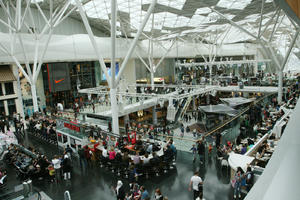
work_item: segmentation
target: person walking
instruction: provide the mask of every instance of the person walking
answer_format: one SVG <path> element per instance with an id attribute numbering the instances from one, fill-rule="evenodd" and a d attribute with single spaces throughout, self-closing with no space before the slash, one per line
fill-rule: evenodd
<path id="1" fill-rule="evenodd" d="M 199 140 L 198 143 L 198 147 L 197 148 L 199 156 L 200 163 L 203 164 L 205 159 L 204 157 L 205 153 L 205 146 L 202 140 Z"/>
<path id="2" fill-rule="evenodd" d="M 234 189 L 234 200 L 235 198 L 236 200 L 237 196 L 239 197 L 237 198 L 241 198 L 241 189 L 243 176 L 244 172 L 241 167 L 238 167 L 234 177 L 234 181 L 233 185 Z"/>
<path id="3" fill-rule="evenodd" d="M 197 149 L 194 143 L 192 147 L 190 150 L 191 152 L 192 150 L 193 158 L 193 163 L 196 161 Z"/>
<path id="4" fill-rule="evenodd" d="M 72 167 L 71 165 L 71 161 L 68 155 L 69 154 L 65 154 L 64 156 L 64 160 L 62 162 L 62 167 L 64 176 L 64 180 L 70 180 L 71 178 L 71 171 Z"/>
<path id="5" fill-rule="evenodd" d="M 156 200 L 163 200 L 164 198 L 159 188 L 158 187 L 155 191 L 154 198 Z"/>
<path id="6" fill-rule="evenodd" d="M 122 181 L 120 180 L 118 180 L 116 189 L 115 190 L 117 198 L 117 200 L 124 200 L 125 198 L 125 192 Z"/>
<path id="7" fill-rule="evenodd" d="M 61 162 L 58 156 L 56 154 L 52 160 L 52 163 L 55 171 L 55 175 L 56 181 L 57 182 L 60 180 L 61 176 Z"/>
<path id="8" fill-rule="evenodd" d="M 246 176 L 245 174 L 246 180 L 246 188 L 248 192 L 249 192 L 252 187 L 254 183 L 254 174 L 250 166 L 248 166 L 247 169 Z"/>
<path id="9" fill-rule="evenodd" d="M 203 182 L 200 176 L 199 177 L 199 173 L 197 170 L 191 178 L 189 185 L 189 190 L 190 192 L 193 188 L 193 199 L 196 200 L 199 196 L 203 197 L 202 196 L 203 191 L 201 190 L 203 183 Z"/>
<path id="10" fill-rule="evenodd" d="M 81 146 L 78 151 L 80 165 L 81 169 L 86 169 L 87 167 L 87 161 L 85 155 L 85 151 Z"/>

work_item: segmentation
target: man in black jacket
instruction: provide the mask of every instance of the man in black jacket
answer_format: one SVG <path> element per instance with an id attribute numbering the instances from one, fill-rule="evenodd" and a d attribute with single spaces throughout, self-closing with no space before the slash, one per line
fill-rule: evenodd
<path id="1" fill-rule="evenodd" d="M 205 154 L 205 148 L 204 144 L 202 140 L 199 140 L 198 143 L 198 147 L 197 148 L 199 156 L 200 162 L 202 165 L 204 163 L 205 157 L 204 158 Z"/>

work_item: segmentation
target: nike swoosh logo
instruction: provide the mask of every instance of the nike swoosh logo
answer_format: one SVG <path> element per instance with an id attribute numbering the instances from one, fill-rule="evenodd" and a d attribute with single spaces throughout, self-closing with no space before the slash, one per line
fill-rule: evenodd
<path id="1" fill-rule="evenodd" d="M 64 80 L 64 78 L 59 80 L 54 80 L 56 84 Z"/>

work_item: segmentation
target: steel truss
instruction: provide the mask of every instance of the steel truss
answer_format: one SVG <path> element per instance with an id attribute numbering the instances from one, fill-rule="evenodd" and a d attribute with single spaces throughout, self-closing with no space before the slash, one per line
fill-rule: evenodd
<path id="1" fill-rule="evenodd" d="M 60 5 L 54 9 L 53 4 L 53 0 L 49 0 L 50 5 L 49 10 L 50 15 L 48 18 L 40 7 L 38 3 L 34 2 L 33 4 L 31 0 L 25 0 L 25 5 L 26 4 L 24 12 L 22 14 L 22 4 L 24 1 L 19 0 L 15 1 L 7 1 L 7 4 L 5 6 L 4 0 L 0 0 L 0 4 L 6 18 L 7 24 L 4 20 L 0 20 L 0 23 L 4 24 L 8 28 L 11 39 L 11 44 L 10 48 L 5 47 L 4 45 L 0 43 L 0 50 L 2 51 L 11 57 L 16 65 L 23 74 L 26 79 L 31 86 L 31 90 L 33 102 L 34 111 L 38 112 L 38 107 L 36 85 L 38 76 L 42 66 L 44 57 L 48 48 L 53 32 L 54 28 L 56 27 L 70 15 L 75 8 L 70 9 L 70 1 L 66 1 L 65 3 Z M 31 68 L 29 59 L 27 57 L 27 53 L 26 49 L 24 45 L 25 42 L 22 36 L 21 29 L 24 27 L 35 40 L 35 51 L 33 63 Z M 41 31 L 38 31 L 34 18 L 32 14 L 32 4 L 36 7 L 38 12 L 44 20 L 45 24 Z M 15 48 L 16 44 L 20 46 L 25 63 L 24 62 L 25 68 L 20 62 L 15 55 Z M 25 17 L 29 15 L 29 22 L 27 22 Z M 45 39 L 46 38 L 45 42 L 41 42 Z M 31 24 L 29 27 L 30 22 Z"/>
<path id="2" fill-rule="evenodd" d="M 291 53 L 291 51 L 298 37 L 299 33 L 299 27 L 295 27 L 296 31 L 294 35 L 293 39 L 290 43 L 289 48 L 286 54 L 285 55 L 284 60 L 281 64 L 280 62 L 274 51 L 272 43 L 273 37 L 273 36 L 278 28 L 281 24 L 281 22 L 277 25 L 281 11 L 281 10 L 278 6 L 276 10 L 276 11 L 272 18 L 268 21 L 266 26 L 264 30 L 261 32 L 261 28 L 262 24 L 260 22 L 259 32 L 258 36 L 256 36 L 248 31 L 244 28 L 233 21 L 218 11 L 211 7 L 211 9 L 221 17 L 228 21 L 229 23 L 256 40 L 262 48 L 263 52 L 272 60 L 275 65 L 278 72 L 278 103 L 282 104 L 283 84 L 283 70 Z M 269 39 L 265 39 L 262 37 L 267 28 L 272 22 L 274 18 L 277 15 L 274 26 L 273 27 L 271 35 Z M 261 19 L 262 21 L 262 16 L 264 4 L 262 2 L 261 15 Z M 281 20 L 283 20 L 284 16 L 283 15 Z"/>

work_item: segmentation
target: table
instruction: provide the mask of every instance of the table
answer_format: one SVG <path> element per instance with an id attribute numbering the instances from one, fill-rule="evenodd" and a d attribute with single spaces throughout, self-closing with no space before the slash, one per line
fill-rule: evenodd
<path id="1" fill-rule="evenodd" d="M 161 147 L 159 151 L 156 152 L 156 153 L 159 157 L 164 155 L 163 148 L 166 144 L 166 143 L 161 141 L 157 143 L 161 146 L 159 147 Z M 101 151 L 103 151 L 104 147 L 102 144 L 96 147 L 96 148 Z M 136 155 L 128 155 L 131 159 L 132 160 L 134 159 L 132 158 Z M 140 159 L 143 160 L 145 159 L 145 156 L 141 155 L 143 156 L 140 156 Z M 149 159 L 153 158 L 152 154 L 151 153 L 148 157 Z M 151 140 L 150 141 L 152 144 Z M 134 149 L 133 151 L 135 151 Z"/>

